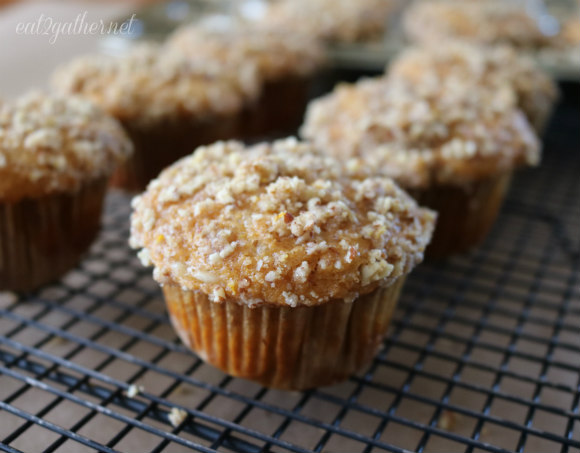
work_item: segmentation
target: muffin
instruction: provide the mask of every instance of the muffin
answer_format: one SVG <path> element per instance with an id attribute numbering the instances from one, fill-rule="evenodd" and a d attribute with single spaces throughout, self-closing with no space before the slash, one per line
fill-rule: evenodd
<path id="1" fill-rule="evenodd" d="M 462 41 L 484 44 L 507 44 L 522 49 L 533 49 L 549 45 L 553 40 L 553 36 L 543 33 L 538 20 L 528 13 L 523 5 L 517 2 L 506 2 L 499 0 L 475 0 L 467 2 L 462 0 L 443 0 L 435 1 L 414 2 L 404 15 L 403 24 L 406 37 L 412 42 L 420 44 L 432 44 L 451 39 L 458 39 Z"/>
<path id="2" fill-rule="evenodd" d="M 565 48 L 568 47 L 575 48 L 577 49 L 580 44 L 580 18 L 577 17 L 580 13 L 578 10 L 574 13 L 576 17 L 569 18 L 562 23 L 562 29 L 559 35 L 561 42 L 561 46 Z"/>
<path id="3" fill-rule="evenodd" d="M 352 85 L 341 85 L 332 93 L 311 103 L 301 133 L 317 147 L 326 151 L 356 167 L 362 165 L 393 178 L 421 204 L 438 211 L 439 216 L 435 233 L 427 254 L 430 258 L 439 258 L 467 251 L 483 241 L 494 222 L 507 189 L 512 171 L 518 167 L 537 164 L 540 156 L 537 137 L 523 114 L 515 108 L 514 92 L 507 87 L 490 89 L 473 84 L 468 79 L 462 83 L 458 80 L 426 80 L 420 84 L 407 83 L 379 78 L 362 81 Z"/>
<path id="4" fill-rule="evenodd" d="M 0 290 L 21 291 L 31 290 L 56 278 L 74 266 L 93 241 L 98 231 L 103 200 L 109 178 L 117 165 L 122 163 L 131 153 L 132 147 L 120 124 L 88 101 L 75 97 L 57 97 L 34 92 L 11 102 L 0 103 Z"/>
<path id="5" fill-rule="evenodd" d="M 333 383 L 345 378 L 370 361 L 385 334 L 406 275 L 420 262 L 433 229 L 435 214 L 419 205 L 387 177 L 366 177 L 360 172 L 349 173 L 336 159 L 322 155 L 312 146 L 289 139 L 246 148 L 239 142 L 218 143 L 198 149 L 193 155 L 177 162 L 152 182 L 144 194 L 134 199 L 130 245 L 138 250 L 143 265 L 154 265 L 153 277 L 162 285 L 171 320 L 180 338 L 204 360 L 232 375 L 254 380 L 266 386 L 287 389 L 304 389 Z"/>
<path id="6" fill-rule="evenodd" d="M 227 28 L 207 25 L 191 25 L 180 28 L 168 39 L 167 45 L 170 49 L 179 51 L 196 61 L 216 60 L 223 64 L 244 65 L 248 62 L 255 64 L 259 76 L 263 83 L 261 95 L 255 104 L 247 109 L 242 133 L 244 138 L 251 140 L 262 137 L 294 133 L 302 122 L 306 105 L 308 101 L 311 84 L 316 73 L 320 71 L 324 62 L 324 50 L 318 41 L 312 38 L 297 35 L 280 30 L 250 27 L 242 25 L 228 24 Z"/>
<path id="7" fill-rule="evenodd" d="M 389 18 L 398 11 L 401 2 L 397 0 L 278 0 L 269 4 L 259 22 L 269 27 L 288 30 L 294 33 L 313 37 L 332 43 L 352 43 L 382 40 L 387 29 Z"/>
<path id="8" fill-rule="evenodd" d="M 260 84 L 255 68 L 251 64 L 237 65 L 235 69 L 217 61 L 196 63 L 178 54 L 152 44 L 143 44 L 121 57 L 99 55 L 81 57 L 57 70 L 53 78 L 53 88 L 60 93 L 81 95 L 93 101 L 121 122 L 135 145 L 135 152 L 132 158 L 116 172 L 113 178 L 113 185 L 130 190 L 140 190 L 164 168 L 200 145 L 210 143 L 220 139 L 236 137 L 241 113 L 246 105 L 254 101 L 259 94 Z"/>
<path id="9" fill-rule="evenodd" d="M 458 84 L 470 79 L 475 84 L 487 85 L 490 89 L 507 85 L 515 91 L 517 105 L 525 114 L 538 133 L 542 132 L 549 119 L 558 95 L 556 84 L 552 80 L 530 57 L 523 56 L 507 45 L 491 47 L 466 44 L 458 42 L 451 42 L 443 46 L 434 46 L 410 48 L 402 52 L 391 64 L 387 74 L 389 79 L 401 79 L 413 84 L 440 83 L 447 79 L 456 79 Z"/>

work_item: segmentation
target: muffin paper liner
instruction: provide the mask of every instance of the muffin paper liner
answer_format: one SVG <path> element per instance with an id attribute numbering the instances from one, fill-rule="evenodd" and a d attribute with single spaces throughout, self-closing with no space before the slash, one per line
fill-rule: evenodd
<path id="1" fill-rule="evenodd" d="M 103 178 L 88 183 L 77 192 L 48 195 L 37 199 L 27 199 L 12 203 L 0 203 L 0 290 L 27 291 L 34 289 L 57 278 L 76 265 L 95 239 L 99 230 L 102 207 L 109 178 Z"/>
<path id="2" fill-rule="evenodd" d="M 125 163 L 118 168 L 110 181 L 113 186 L 130 191 L 141 191 L 146 187 L 149 181 L 157 177 L 162 170 L 179 159 L 190 154 L 199 146 L 210 144 L 216 141 L 235 138 L 240 135 L 238 131 L 240 112 L 227 117 L 207 119 L 186 119 L 170 121 L 163 121 L 146 126 L 142 125 L 123 124 L 134 145 L 134 153 Z"/>
<path id="3" fill-rule="evenodd" d="M 544 134 L 551 119 L 554 109 L 554 102 L 550 99 L 545 99 L 540 102 L 531 109 L 524 109 L 524 113 L 526 114 L 529 121 L 532 126 L 536 132 L 537 136 L 541 138 Z"/>
<path id="4" fill-rule="evenodd" d="M 462 186 L 436 186 L 423 190 L 409 190 L 410 194 L 417 200 L 420 205 L 428 207 L 438 212 L 438 217 L 434 235 L 426 251 L 426 257 L 430 259 L 438 259 L 452 255 L 466 252 L 482 243 L 487 236 L 496 219 L 508 189 L 511 176 L 511 172 Z"/>
<path id="5" fill-rule="evenodd" d="M 256 381 L 265 386 L 284 389 L 305 389 L 334 383 L 343 380 L 371 361 L 386 332 L 406 277 L 402 277 L 386 288 L 380 288 L 349 303 L 337 299 L 316 307 L 295 307 L 268 305 L 252 307 L 236 301 L 213 302 L 202 292 L 185 290 L 174 284 L 165 285 L 163 289 L 171 320 L 181 340 L 204 360 L 231 375 Z"/>
<path id="6" fill-rule="evenodd" d="M 264 84 L 262 93 L 256 102 L 247 108 L 243 115 L 242 126 L 242 138 L 253 141 L 279 136 L 284 136 L 296 133 L 297 129 L 301 125 L 309 98 L 312 77 L 289 76 L 278 80 L 269 81 Z"/>

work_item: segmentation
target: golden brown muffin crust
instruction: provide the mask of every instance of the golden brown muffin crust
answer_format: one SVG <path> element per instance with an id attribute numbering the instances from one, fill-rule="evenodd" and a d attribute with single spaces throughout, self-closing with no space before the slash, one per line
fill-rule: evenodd
<path id="1" fill-rule="evenodd" d="M 12 102 L 0 103 L 0 201 L 15 201 L 28 197 L 36 197 L 58 192 L 76 191 L 84 182 L 111 174 L 115 166 L 126 159 L 132 151 L 132 145 L 118 122 L 104 113 L 101 109 L 86 100 L 75 96 L 65 97 L 32 92 Z"/>
<path id="2" fill-rule="evenodd" d="M 231 64 L 243 64 L 250 62 L 255 64 L 260 76 L 266 81 L 287 77 L 298 76 L 309 76 L 321 67 L 325 60 L 324 50 L 320 43 L 315 39 L 281 30 L 235 25 L 230 24 L 227 29 L 198 25 L 190 25 L 179 28 L 167 41 L 168 47 L 182 52 L 194 60 L 215 60 Z"/>
<path id="3" fill-rule="evenodd" d="M 394 178 L 405 188 L 427 187 L 433 183 L 464 184 L 509 170 L 519 165 L 536 164 L 539 160 L 539 143 L 523 114 L 515 109 L 513 91 L 507 87 L 492 90 L 466 82 L 462 84 L 455 80 L 426 82 L 418 85 L 398 80 L 388 81 L 383 78 L 365 80 L 352 85 L 342 84 L 332 93 L 310 103 L 301 134 L 317 146 L 343 159 L 354 158 L 352 164 L 375 168 Z"/>
<path id="4" fill-rule="evenodd" d="M 433 230 L 435 213 L 417 206 L 414 200 L 385 177 L 356 178 L 349 176 L 339 162 L 321 154 L 312 146 L 289 139 L 271 144 L 261 144 L 248 148 L 237 142 L 218 143 L 200 148 L 191 156 L 183 159 L 164 171 L 133 204 L 131 247 L 142 249 L 139 255 L 145 265 L 155 265 L 154 276 L 159 283 L 178 284 L 186 290 L 200 290 L 215 301 L 232 300 L 251 305 L 268 304 L 296 306 L 320 304 L 333 299 L 354 300 L 358 295 L 368 293 L 380 285 L 390 285 L 420 262 Z"/>
<path id="5" fill-rule="evenodd" d="M 142 44 L 123 56 L 92 55 L 78 58 L 58 69 L 53 76 L 52 84 L 56 91 L 66 94 L 79 94 L 92 100 L 117 118 L 143 124 L 164 119 L 194 115 L 201 117 L 213 117 L 237 112 L 249 101 L 253 100 L 259 95 L 260 85 L 255 66 L 250 63 L 233 66 L 214 61 L 194 62 L 181 54 L 153 44 Z"/>

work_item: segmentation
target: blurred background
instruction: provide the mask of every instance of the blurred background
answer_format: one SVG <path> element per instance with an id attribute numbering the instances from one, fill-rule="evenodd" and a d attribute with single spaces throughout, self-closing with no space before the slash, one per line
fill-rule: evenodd
<path id="1" fill-rule="evenodd" d="M 2 70 L 0 82 L 0 97 L 11 98 L 32 87 L 44 87 L 49 74 L 59 64 L 77 55 L 98 51 L 106 53 L 121 53 L 137 42 L 143 40 L 162 40 L 179 25 L 199 21 L 241 20 L 246 21 L 260 20 L 268 6 L 277 0 L 178 0 L 80 1 L 68 0 L 54 1 L 0 0 L 0 66 Z M 531 54 L 559 80 L 567 82 L 580 80 L 580 15 L 578 2 L 573 0 L 505 0 L 499 3 L 510 4 L 522 9 L 536 23 L 538 28 L 547 38 L 540 46 L 536 45 L 521 50 Z M 391 9 L 380 33 L 363 39 L 347 40 L 340 36 L 322 36 L 327 43 L 335 79 L 355 79 L 361 75 L 380 73 L 391 56 L 403 47 L 408 40 L 402 26 L 403 17 L 411 2 L 392 0 L 397 6 Z M 129 32 L 120 34 L 102 33 L 62 32 L 55 37 L 50 28 L 78 22 L 82 24 L 102 23 L 108 26 L 130 25 Z"/>

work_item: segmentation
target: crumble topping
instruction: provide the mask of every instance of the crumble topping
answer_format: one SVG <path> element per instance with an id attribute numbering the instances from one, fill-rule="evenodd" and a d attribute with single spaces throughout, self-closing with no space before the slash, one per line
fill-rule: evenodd
<path id="1" fill-rule="evenodd" d="M 351 301 L 381 285 L 387 286 L 408 272 L 421 261 L 434 227 L 435 213 L 420 207 L 389 178 L 365 175 L 359 170 L 352 173 L 336 160 L 294 138 L 246 148 L 240 142 L 221 142 L 197 149 L 193 155 L 180 160 L 151 182 L 146 192 L 134 199 L 130 246 L 143 250 L 140 255 L 144 263 L 154 265 L 154 278 L 161 284 L 178 284 L 185 290 L 200 290 L 217 302 L 231 300 L 247 304 L 316 305 L 335 299 Z"/>
<path id="2" fill-rule="evenodd" d="M 559 40 L 557 36 L 550 36 L 543 33 L 540 28 L 539 21 L 526 11 L 525 6 L 517 2 L 508 2 L 481 0 L 475 1 L 449 0 L 414 2 L 406 12 L 403 22 L 406 35 L 412 41 L 425 44 L 450 39 L 457 39 L 486 44 L 507 44 L 520 48 L 535 48 L 555 45 Z"/>
<path id="3" fill-rule="evenodd" d="M 12 201 L 57 192 L 76 190 L 88 179 L 110 176 L 116 166 L 131 154 L 132 146 L 119 123 L 87 100 L 74 96 L 47 95 L 40 92 L 31 92 L 11 102 L 0 103 L 0 199 Z"/>
<path id="4" fill-rule="evenodd" d="M 320 68 L 324 61 L 324 49 L 317 40 L 278 29 L 262 28 L 228 24 L 227 28 L 212 27 L 205 25 L 196 24 L 179 28 L 167 41 L 168 47 L 182 52 L 196 61 L 215 60 L 225 63 L 240 65 L 250 61 L 256 65 L 259 75 L 266 81 L 281 78 L 287 76 L 308 76 Z"/>
<path id="5" fill-rule="evenodd" d="M 515 109 L 513 91 L 507 86 L 489 88 L 456 79 L 435 80 L 427 77 L 419 85 L 405 80 L 390 80 L 383 78 L 367 79 L 354 84 L 341 84 L 332 93 L 312 102 L 308 109 L 301 134 L 317 146 L 345 160 L 352 170 L 366 166 L 377 169 L 393 178 L 405 188 L 426 187 L 433 183 L 463 184 L 526 164 L 533 165 L 538 163 L 540 155 L 538 140 L 522 113 Z"/>
<path id="6" fill-rule="evenodd" d="M 154 44 L 141 44 L 122 57 L 95 55 L 80 57 L 56 70 L 51 82 L 56 91 L 67 94 L 75 93 L 91 99 L 117 118 L 145 124 L 182 115 L 218 116 L 238 112 L 246 103 L 256 99 L 261 88 L 256 68 L 252 63 L 233 65 L 215 60 L 193 61 L 182 54 Z"/>
<path id="7" fill-rule="evenodd" d="M 455 42 L 442 46 L 435 45 L 423 47 L 409 48 L 401 53 L 392 63 L 388 69 L 388 79 L 400 78 L 415 84 L 427 83 L 432 84 L 440 83 L 448 78 L 458 83 L 468 80 L 474 84 L 482 84 L 491 88 L 509 86 L 515 91 L 518 105 L 527 115 L 531 122 L 535 124 L 540 120 L 541 113 L 549 110 L 556 99 L 558 94 L 556 86 L 548 74 L 541 70 L 532 58 L 525 56 L 508 46 L 498 46 L 490 47 Z"/>
<path id="8" fill-rule="evenodd" d="M 268 4 L 264 16 L 258 21 L 268 27 L 285 29 L 295 33 L 318 38 L 326 41 L 351 43 L 381 38 L 385 31 L 389 16 L 397 10 L 399 2 L 394 0 L 279 0 Z"/>

